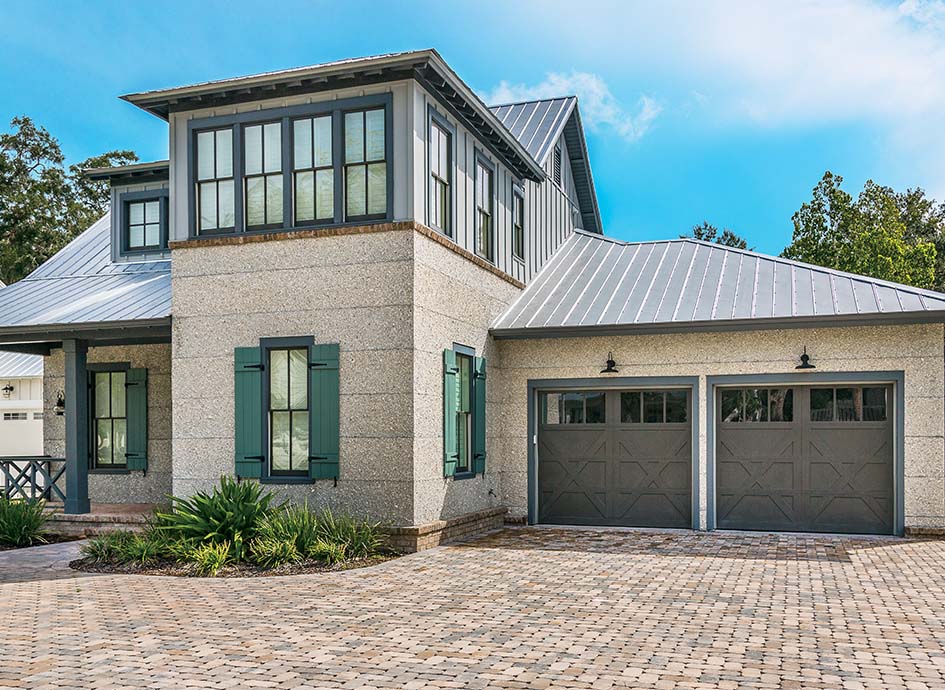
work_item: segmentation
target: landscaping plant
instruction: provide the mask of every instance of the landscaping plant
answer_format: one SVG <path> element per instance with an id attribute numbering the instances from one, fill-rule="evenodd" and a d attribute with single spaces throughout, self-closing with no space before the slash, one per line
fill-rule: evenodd
<path id="1" fill-rule="evenodd" d="M 44 535 L 44 529 L 48 519 L 48 515 L 45 511 L 45 502 L 41 500 L 23 500 L 0 497 L 0 545 L 15 547 L 24 547 L 46 542 Z"/>

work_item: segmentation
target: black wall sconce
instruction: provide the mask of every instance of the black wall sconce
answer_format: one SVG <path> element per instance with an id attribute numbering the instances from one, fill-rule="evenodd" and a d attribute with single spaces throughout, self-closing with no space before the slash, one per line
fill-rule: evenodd
<path id="1" fill-rule="evenodd" d="M 4 397 L 9 399 L 14 390 L 14 386 L 9 383 L 1 389 Z"/>
<path id="2" fill-rule="evenodd" d="M 815 365 L 810 363 L 810 358 L 806 350 L 806 345 L 803 351 L 803 353 L 800 357 L 800 364 L 795 367 L 798 370 L 803 370 L 816 369 Z"/>
<path id="3" fill-rule="evenodd" d="M 606 368 L 602 369 L 599 373 L 619 373 L 616 367 L 616 363 L 613 357 L 613 353 L 609 351 L 608 355 L 608 359 L 606 361 Z"/>
<path id="4" fill-rule="evenodd" d="M 55 404 L 53 408 L 53 412 L 58 416 L 63 416 L 65 411 L 64 391 L 60 390 L 57 393 L 57 399 Z"/>

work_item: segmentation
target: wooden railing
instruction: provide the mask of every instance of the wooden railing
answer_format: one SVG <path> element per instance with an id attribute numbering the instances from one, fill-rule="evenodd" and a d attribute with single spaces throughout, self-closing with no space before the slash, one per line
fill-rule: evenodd
<path id="1" fill-rule="evenodd" d="M 46 456 L 29 456 L 11 457 L 0 457 L 0 489 L 4 498 L 39 499 L 65 501 L 65 494 L 58 484 L 63 477 L 65 470 L 65 459 Z"/>

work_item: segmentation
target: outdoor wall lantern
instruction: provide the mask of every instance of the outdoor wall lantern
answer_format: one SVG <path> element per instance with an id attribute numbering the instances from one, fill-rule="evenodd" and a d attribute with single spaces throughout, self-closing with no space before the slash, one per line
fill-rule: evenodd
<path id="1" fill-rule="evenodd" d="M 8 399 L 14 390 L 13 384 L 8 383 L 7 385 L 2 388 L 3 397 Z"/>
<path id="2" fill-rule="evenodd" d="M 619 373 L 616 367 L 616 363 L 613 357 L 613 353 L 609 351 L 608 355 L 608 359 L 606 361 L 606 368 L 601 370 L 600 373 Z"/>
<path id="3" fill-rule="evenodd" d="M 817 368 L 812 364 L 810 362 L 810 358 L 806 351 L 806 345 L 803 351 L 803 353 L 800 357 L 800 364 L 796 366 L 796 370 L 807 370 Z"/>
<path id="4" fill-rule="evenodd" d="M 64 416 L 65 408 L 64 391 L 60 389 L 57 393 L 57 399 L 55 404 L 53 408 L 55 415 L 60 416 Z"/>

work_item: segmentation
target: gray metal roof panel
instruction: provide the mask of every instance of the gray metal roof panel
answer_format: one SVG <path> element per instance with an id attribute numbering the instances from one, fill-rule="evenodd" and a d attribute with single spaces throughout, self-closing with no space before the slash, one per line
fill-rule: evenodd
<path id="1" fill-rule="evenodd" d="M 555 141 L 556 142 L 578 100 L 572 96 L 491 106 L 492 111 L 520 142 L 540 165 L 544 165 Z"/>
<path id="2" fill-rule="evenodd" d="M 43 356 L 12 352 L 0 352 L 0 379 L 15 378 L 22 378 L 39 377 L 43 375 Z"/>
<path id="3" fill-rule="evenodd" d="M 849 322 L 849 318 L 945 321 L 945 294 L 690 239 L 628 243 L 577 230 L 526 288 L 516 302 L 492 325 L 495 335 L 537 336 L 550 331 L 640 330 L 698 324 L 700 328 L 721 324 L 764 327 L 769 323 Z"/>

